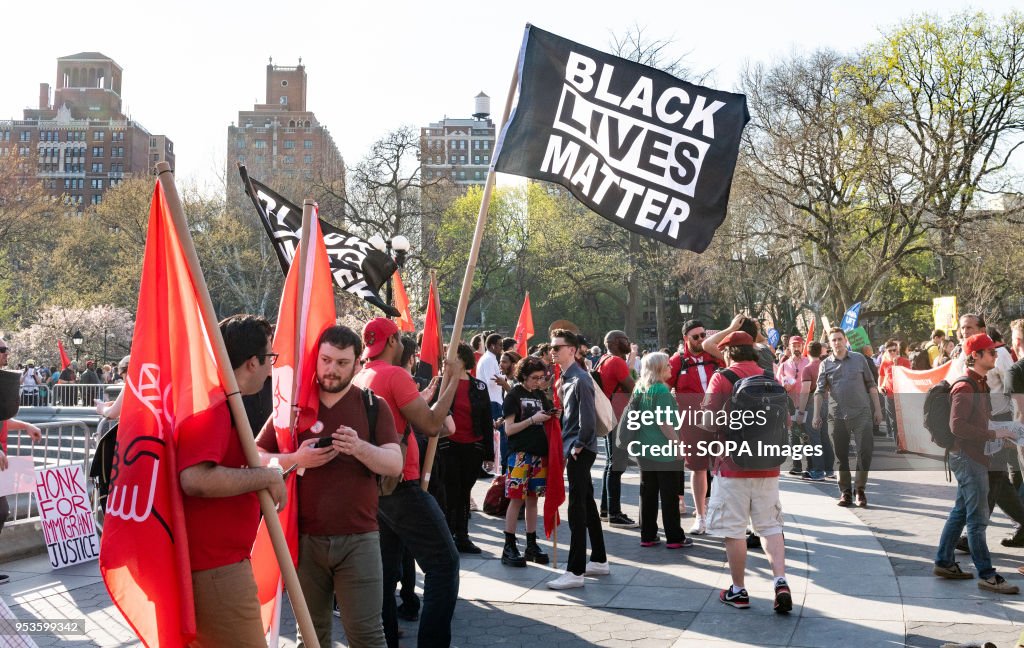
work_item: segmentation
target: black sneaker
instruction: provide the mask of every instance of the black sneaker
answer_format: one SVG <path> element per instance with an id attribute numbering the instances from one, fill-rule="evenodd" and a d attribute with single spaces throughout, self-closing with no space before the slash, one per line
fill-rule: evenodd
<path id="1" fill-rule="evenodd" d="M 1024 532 L 1018 531 L 1012 536 L 1001 540 L 1001 545 L 1007 547 L 1024 547 Z"/>
<path id="2" fill-rule="evenodd" d="M 956 543 L 955 550 L 969 555 L 970 551 L 969 544 L 966 536 L 961 536 Z"/>
<path id="3" fill-rule="evenodd" d="M 542 551 L 538 544 L 527 544 L 524 554 L 524 559 L 529 562 L 533 562 L 537 564 L 544 565 L 549 564 L 549 558 L 547 554 Z"/>
<path id="4" fill-rule="evenodd" d="M 457 538 L 455 544 L 458 552 L 469 554 L 479 554 L 483 551 L 478 547 L 467 537 Z"/>
<path id="5" fill-rule="evenodd" d="M 506 542 L 503 551 L 501 561 L 503 565 L 517 567 L 526 567 L 527 563 L 526 559 L 521 555 L 516 544 L 511 542 Z"/>
<path id="6" fill-rule="evenodd" d="M 760 549 L 761 547 L 760 537 L 757 534 L 751 533 L 746 536 L 746 544 L 748 549 Z"/>
<path id="7" fill-rule="evenodd" d="M 0 584 L 4 584 L 8 582 L 9 580 L 9 576 L 5 574 L 0 574 Z"/>
<path id="8" fill-rule="evenodd" d="M 619 513 L 617 514 L 611 514 L 608 519 L 609 526 L 617 528 L 637 528 L 639 525 L 633 520 L 623 513 Z"/>
<path id="9" fill-rule="evenodd" d="M 744 587 L 737 592 L 733 592 L 731 585 L 729 588 L 722 590 L 719 597 L 721 602 L 727 605 L 740 609 L 745 609 L 749 608 L 749 596 L 747 591 Z"/>
<path id="10" fill-rule="evenodd" d="M 775 586 L 774 609 L 776 613 L 784 614 L 789 613 L 792 609 L 792 597 L 787 581 L 783 580 Z"/>

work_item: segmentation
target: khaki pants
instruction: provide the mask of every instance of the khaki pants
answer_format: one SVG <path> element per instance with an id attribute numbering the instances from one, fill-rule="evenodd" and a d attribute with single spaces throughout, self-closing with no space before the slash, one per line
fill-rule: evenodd
<path id="1" fill-rule="evenodd" d="M 261 617 L 256 585 L 250 561 L 246 559 L 237 563 L 207 570 L 193 572 L 192 577 L 197 629 L 196 640 L 189 645 L 195 648 L 267 648 Z"/>

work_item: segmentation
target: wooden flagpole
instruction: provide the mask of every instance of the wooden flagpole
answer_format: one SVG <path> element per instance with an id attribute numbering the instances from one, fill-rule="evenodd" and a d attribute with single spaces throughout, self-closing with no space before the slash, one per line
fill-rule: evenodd
<path id="1" fill-rule="evenodd" d="M 473 278 L 487 219 L 489 207 L 495 183 L 495 174 L 494 165 L 500 151 L 501 141 L 499 137 L 495 151 L 493 152 L 480 207 L 476 226 L 462 286 L 451 338 L 446 357 L 446 364 L 455 361 L 457 357 L 457 348 L 462 334 Z M 519 76 L 519 57 L 517 57 L 516 67 L 511 81 L 503 114 L 498 132 L 502 132 L 510 116 Z M 428 441 L 427 458 L 432 458 L 436 452 L 437 437 L 431 437 Z M 441 390 L 448 379 L 454 378 L 449 372 L 445 370 Z M 429 477 L 422 482 L 423 491 L 428 489 Z"/>
<path id="2" fill-rule="evenodd" d="M 303 203 L 303 209 L 300 233 L 300 242 L 291 263 L 299 262 L 297 282 L 296 307 L 296 312 L 300 317 L 296 319 L 295 336 L 293 342 L 293 354 L 294 362 L 291 396 L 292 407 L 289 416 L 289 428 L 298 449 L 296 426 L 299 408 L 296 402 L 299 391 L 299 377 L 301 373 L 301 364 L 303 350 L 300 342 L 302 334 L 305 330 L 304 323 L 301 319 L 301 314 L 308 310 L 308 305 L 304 302 L 306 273 L 306 264 L 301 262 L 300 255 L 305 255 L 310 248 L 311 243 L 312 215 L 316 202 L 310 199 L 305 199 Z M 295 471 L 297 476 L 303 476 L 306 468 L 300 468 Z"/>
<path id="3" fill-rule="evenodd" d="M 438 441 L 439 436 L 429 437 L 423 464 L 425 468 L 423 475 L 421 477 L 421 488 L 425 493 L 428 489 L 437 449 Z M 435 309 L 438 316 L 438 324 L 440 329 L 440 307 L 439 292 L 436 285 L 436 270 L 430 270 L 430 285 L 434 287 Z M 437 363 L 440 358 L 431 358 L 431 363 Z M 443 367 L 438 366 L 437 368 L 439 375 Z M 443 343 L 443 339 L 439 339 L 439 343 Z M 428 289 L 428 300 L 430 292 Z"/>
<path id="4" fill-rule="evenodd" d="M 210 334 L 210 343 L 216 358 L 221 380 L 228 392 L 227 400 L 246 459 L 250 467 L 261 467 L 261 463 L 239 390 L 223 340 L 209 293 L 187 225 L 170 166 L 167 162 L 159 162 L 156 166 L 159 181 L 163 188 L 173 223 L 182 246 L 183 253 L 197 288 L 200 311 L 206 327 Z M 261 508 L 297 621 L 305 644 L 319 648 L 315 632 L 273 500 L 266 489 L 258 492 Z M 202 344 L 199 340 L 187 342 Z"/>

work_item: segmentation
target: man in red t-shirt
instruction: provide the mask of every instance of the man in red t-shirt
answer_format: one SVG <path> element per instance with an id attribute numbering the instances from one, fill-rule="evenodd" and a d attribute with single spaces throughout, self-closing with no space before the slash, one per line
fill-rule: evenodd
<path id="1" fill-rule="evenodd" d="M 409 438 L 403 480 L 392 494 L 379 498 L 380 545 L 384 579 L 382 613 L 385 633 L 389 648 L 398 648 L 397 608 L 394 593 L 399 578 L 403 544 L 425 573 L 423 602 L 418 635 L 418 646 L 448 646 L 451 641 L 451 623 L 459 590 L 459 556 L 444 515 L 435 499 L 420 488 L 419 451 L 415 438 Z M 405 435 L 409 424 L 428 437 L 440 435 L 458 388 L 458 376 L 467 370 L 458 358 L 445 370 L 440 395 L 432 407 L 421 396 L 411 375 L 400 366 L 403 347 L 397 325 L 390 319 L 376 318 L 365 324 L 362 335 L 368 361 L 353 381 L 357 387 L 370 389 L 388 404 L 400 435 Z"/>
<path id="2" fill-rule="evenodd" d="M 754 531 L 765 539 L 767 557 L 774 576 L 775 612 L 788 613 L 792 608 L 792 598 L 785 576 L 783 521 L 779 496 L 779 467 L 763 470 L 742 470 L 730 457 L 723 457 L 717 466 L 709 504 L 707 530 L 710 534 L 724 536 L 732 584 L 720 593 L 720 600 L 727 605 L 739 608 L 749 608 L 749 596 L 744 587 L 745 568 L 747 549 L 746 530 L 749 521 Z M 718 343 L 718 348 L 723 350 L 728 369 L 740 379 L 765 374 L 765 370 L 757 364 L 758 355 L 754 347 L 754 339 L 746 332 L 735 330 Z M 710 381 L 703 405 L 704 409 L 715 412 L 728 410 L 733 388 L 728 376 L 717 372 Z"/>
<path id="3" fill-rule="evenodd" d="M 352 384 L 362 347 L 360 336 L 347 326 L 334 326 L 325 330 L 319 338 L 316 373 L 319 395 L 318 421 L 323 424 L 321 431 L 299 430 L 297 439 L 300 445 L 294 453 L 280 454 L 273 421 L 268 421 L 256 441 L 266 462 L 276 456 L 284 470 L 294 465 L 306 469 L 298 484 L 299 561 L 298 576 L 321 647 L 331 645 L 332 625 L 332 600 L 336 599 L 348 642 L 360 646 L 385 646 L 385 640 L 380 611 L 383 583 L 377 513 L 378 504 L 377 475 L 397 476 L 404 467 L 391 409 L 378 399 L 375 431 L 370 430 L 369 414 L 363 390 Z M 330 446 L 316 447 L 318 442 L 330 440 Z"/>
<path id="4" fill-rule="evenodd" d="M 266 644 L 254 577 L 249 558 L 260 520 L 260 508 L 257 491 L 267 489 L 280 510 L 286 503 L 286 493 L 281 471 L 273 468 L 249 468 L 226 402 L 187 419 L 178 429 L 177 457 L 192 574 L 197 630 L 196 641 L 198 645 L 265 648 Z M 276 356 L 272 352 L 270 323 L 263 318 L 250 315 L 237 315 L 220 322 L 220 328 L 240 392 L 244 395 L 259 392 L 269 374 Z"/>
<path id="5" fill-rule="evenodd" d="M 668 385 L 675 390 L 676 398 L 680 410 L 693 410 L 699 405 L 716 370 L 722 366 L 716 358 L 704 351 L 702 346 L 707 334 L 703 321 L 693 319 L 685 321 L 682 328 L 683 341 L 682 350 L 671 357 L 669 363 L 672 379 Z M 691 453 L 685 460 L 685 467 L 691 471 L 691 486 L 696 516 L 694 523 L 689 532 L 694 535 L 706 534 L 706 516 L 707 506 L 709 458 Z M 696 426 L 686 425 L 681 429 L 684 442 L 690 447 L 695 447 L 700 440 L 709 440 L 708 434 Z M 682 513 L 684 492 L 680 492 L 681 503 L 680 508 Z M 681 486 L 686 480 L 680 480 Z"/>
<path id="6" fill-rule="evenodd" d="M 604 341 L 607 352 L 597 363 L 596 368 L 601 378 L 602 391 L 611 402 L 616 416 L 620 416 L 627 405 L 634 386 L 634 380 L 626 363 L 631 348 L 630 341 L 625 332 L 614 329 L 606 334 Z M 616 447 L 615 433 L 613 429 L 604 439 L 606 459 L 602 483 L 600 510 L 600 519 L 608 521 L 610 526 L 620 528 L 635 528 L 639 525 L 621 511 L 621 481 L 626 465 L 625 453 Z M 613 453 L 619 455 L 612 461 Z"/>

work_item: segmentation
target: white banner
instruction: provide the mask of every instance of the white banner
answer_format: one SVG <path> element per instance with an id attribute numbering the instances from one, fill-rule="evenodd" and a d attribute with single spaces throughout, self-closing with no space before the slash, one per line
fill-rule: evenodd
<path id="1" fill-rule="evenodd" d="M 36 474 L 35 489 L 45 542 L 52 567 L 56 569 L 99 558 L 99 542 L 87 490 L 83 467 L 79 464 L 39 470 Z"/>

